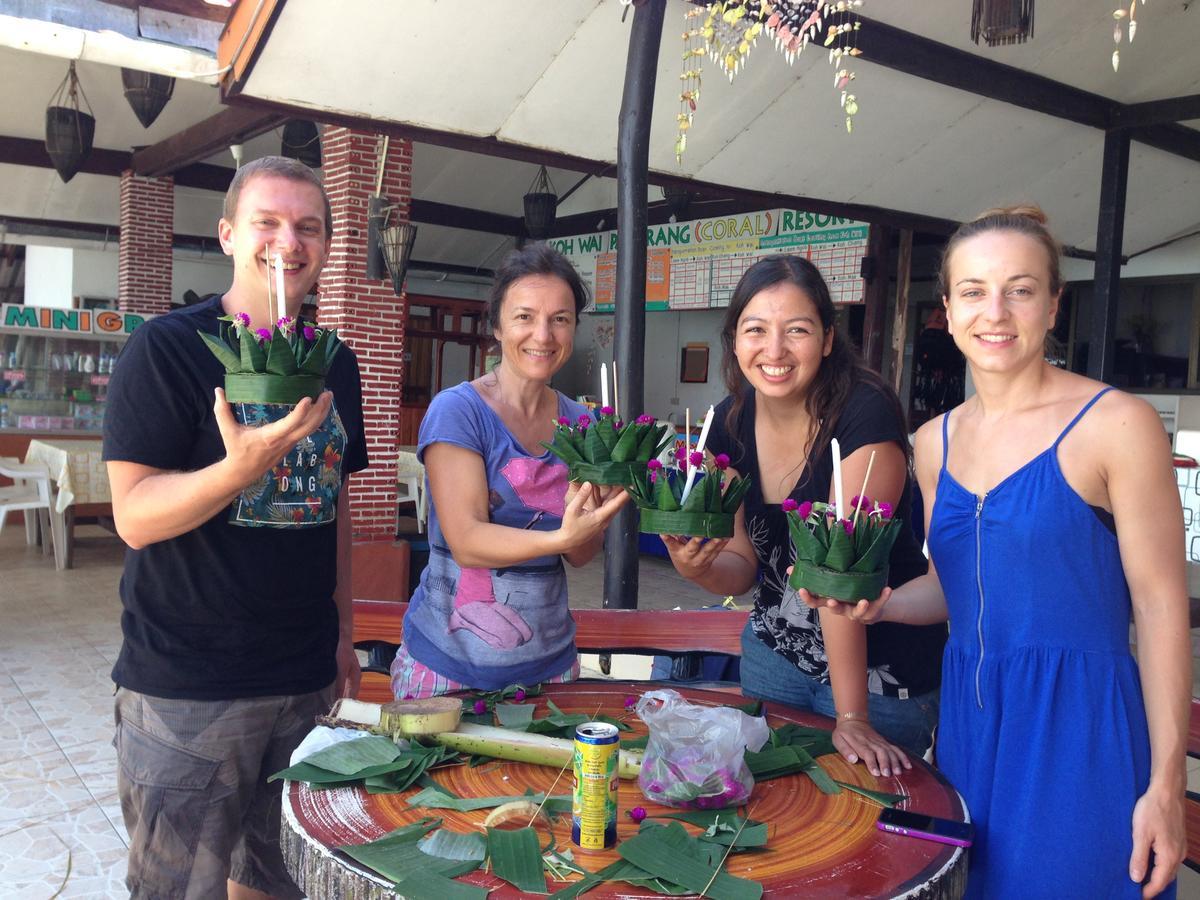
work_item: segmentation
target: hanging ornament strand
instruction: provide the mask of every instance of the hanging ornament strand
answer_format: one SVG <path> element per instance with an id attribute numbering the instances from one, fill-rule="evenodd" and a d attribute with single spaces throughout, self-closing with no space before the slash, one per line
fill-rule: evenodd
<path id="1" fill-rule="evenodd" d="M 679 95 L 680 107 L 677 116 L 678 133 L 675 148 L 677 163 L 681 163 L 683 154 L 686 150 L 687 134 L 692 124 L 700 94 L 702 70 L 705 53 L 705 47 L 702 33 L 696 20 L 707 12 L 702 7 L 690 6 L 685 14 L 685 29 L 682 35 L 683 44 L 681 82 Z"/>
<path id="2" fill-rule="evenodd" d="M 1137 32 L 1136 11 L 1139 0 L 1131 0 L 1127 11 L 1121 4 L 1113 12 L 1114 25 L 1113 30 L 1113 39 L 1116 46 L 1111 57 L 1112 67 L 1115 73 L 1119 70 L 1120 56 L 1120 45 L 1123 37 L 1122 22 L 1126 25 L 1128 42 L 1132 43 Z M 1144 5 L 1145 0 L 1140 0 L 1140 4 Z"/>

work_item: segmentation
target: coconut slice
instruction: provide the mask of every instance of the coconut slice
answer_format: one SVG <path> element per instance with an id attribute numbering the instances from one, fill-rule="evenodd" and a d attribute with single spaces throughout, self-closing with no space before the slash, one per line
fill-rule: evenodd
<path id="1" fill-rule="evenodd" d="M 382 708 L 380 704 L 361 701 L 348 698 L 339 698 L 334 704 L 327 718 L 338 725 L 352 727 L 369 728 L 378 726 L 381 721 Z"/>
<path id="2" fill-rule="evenodd" d="M 380 724 L 386 731 L 402 733 L 411 736 L 431 735 L 453 731 L 458 727 L 462 713 L 462 700 L 441 696 L 423 699 L 394 701 L 383 706 Z"/>

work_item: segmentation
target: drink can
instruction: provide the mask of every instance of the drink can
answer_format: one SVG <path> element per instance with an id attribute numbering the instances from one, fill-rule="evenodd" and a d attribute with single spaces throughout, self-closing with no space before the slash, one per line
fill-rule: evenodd
<path id="1" fill-rule="evenodd" d="M 589 722 L 577 726 L 574 748 L 574 777 L 572 841 L 584 850 L 600 850 L 615 847 L 618 804 L 618 773 L 619 739 L 617 726 L 604 722 Z"/>

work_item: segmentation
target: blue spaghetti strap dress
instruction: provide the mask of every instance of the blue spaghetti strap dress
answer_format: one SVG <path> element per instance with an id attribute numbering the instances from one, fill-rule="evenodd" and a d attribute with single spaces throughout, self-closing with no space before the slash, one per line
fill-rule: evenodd
<path id="1" fill-rule="evenodd" d="M 1141 888 L 1128 877 L 1132 807 L 1148 786 L 1151 756 L 1139 672 L 1129 647 L 1131 602 L 1114 532 L 1066 482 L 1056 455 L 1061 441 L 1108 388 L 1091 399 L 1049 447 L 980 498 L 959 484 L 947 470 L 949 412 L 943 418 L 943 458 L 930 525 L 929 546 L 949 608 L 950 636 L 944 654 L 940 726 L 937 743 L 938 766 L 963 795 L 978 832 L 971 855 L 968 898 L 1139 898 Z M 1174 897 L 1174 886 L 1161 896 Z"/>

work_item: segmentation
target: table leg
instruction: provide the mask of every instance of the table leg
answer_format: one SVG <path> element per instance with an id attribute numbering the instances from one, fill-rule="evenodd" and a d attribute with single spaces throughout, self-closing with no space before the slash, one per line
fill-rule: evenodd
<path id="1" fill-rule="evenodd" d="M 41 509 L 36 511 L 38 518 L 38 525 L 36 533 L 37 539 L 41 543 L 43 555 L 47 556 L 52 554 L 53 550 L 53 544 L 51 536 L 52 532 L 51 525 L 53 512 L 45 509 Z M 31 511 L 31 515 L 35 514 Z"/>
<path id="2" fill-rule="evenodd" d="M 73 563 L 73 541 L 74 507 L 69 505 L 63 513 L 52 512 L 51 519 L 51 526 L 53 530 L 53 538 L 56 569 L 61 570 L 71 568 Z"/>

